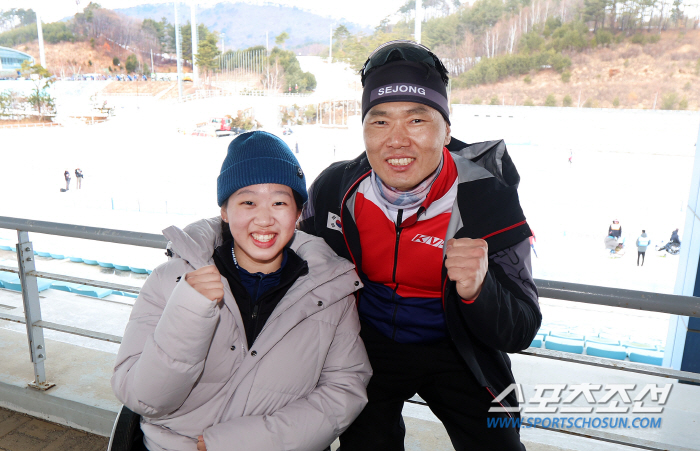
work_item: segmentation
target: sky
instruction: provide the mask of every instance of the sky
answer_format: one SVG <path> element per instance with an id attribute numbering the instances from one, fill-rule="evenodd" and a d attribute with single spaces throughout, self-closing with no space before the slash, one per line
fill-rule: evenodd
<path id="1" fill-rule="evenodd" d="M 375 27 L 384 18 L 395 13 L 407 0 L 384 0 L 380 2 L 371 0 L 278 0 L 271 3 L 289 6 L 311 11 L 322 16 L 328 16 L 340 19 L 344 18 L 349 21 L 362 25 Z M 88 4 L 90 0 L 0 0 L 0 9 L 19 8 L 30 8 L 40 12 L 43 22 L 53 22 L 75 14 L 80 11 Z M 125 8 L 141 4 L 158 3 L 173 3 L 172 1 L 154 0 L 96 0 L 100 5 L 110 9 Z M 203 7 L 212 6 L 223 1 L 207 0 L 198 0 L 198 4 Z M 244 3 L 257 4 L 263 4 L 263 0 L 251 0 Z M 190 4 L 189 0 L 179 3 Z"/>

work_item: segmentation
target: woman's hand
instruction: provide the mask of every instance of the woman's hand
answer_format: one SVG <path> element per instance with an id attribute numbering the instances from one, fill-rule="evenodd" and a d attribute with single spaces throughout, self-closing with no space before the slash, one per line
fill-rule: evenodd
<path id="1" fill-rule="evenodd" d="M 200 435 L 198 438 L 197 449 L 197 451 L 206 451 L 206 446 L 204 441 L 203 436 Z"/>
<path id="2" fill-rule="evenodd" d="M 221 280 L 221 276 L 215 265 L 209 265 L 198 269 L 185 275 L 185 281 L 197 291 L 210 300 L 217 302 L 223 299 L 224 293 L 223 289 L 224 287 Z"/>

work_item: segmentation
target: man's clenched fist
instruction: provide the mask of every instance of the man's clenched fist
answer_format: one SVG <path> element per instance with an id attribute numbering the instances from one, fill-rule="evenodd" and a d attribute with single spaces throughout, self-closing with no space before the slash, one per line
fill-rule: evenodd
<path id="1" fill-rule="evenodd" d="M 223 286 L 221 279 L 221 275 L 215 265 L 208 265 L 186 274 L 185 281 L 197 291 L 204 296 L 212 301 L 216 302 L 222 299 L 224 295 Z"/>
<path id="2" fill-rule="evenodd" d="M 450 239 L 446 244 L 446 257 L 445 264 L 449 279 L 456 282 L 456 289 L 461 298 L 467 300 L 474 300 L 479 294 L 488 269 L 488 246 L 485 240 L 479 239 L 459 238 L 461 239 Z"/>

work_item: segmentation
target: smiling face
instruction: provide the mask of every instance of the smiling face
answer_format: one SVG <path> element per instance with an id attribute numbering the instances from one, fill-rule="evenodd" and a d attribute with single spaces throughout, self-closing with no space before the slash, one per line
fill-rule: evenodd
<path id="1" fill-rule="evenodd" d="M 275 184 L 258 184 L 242 188 L 233 193 L 221 209 L 222 219 L 227 222 L 234 240 L 234 250 L 239 266 L 252 273 L 258 272 L 271 273 L 280 268 L 283 257 L 283 249 L 293 237 L 296 222 L 301 212 L 297 207 L 291 188 L 285 185 Z"/>
<path id="2" fill-rule="evenodd" d="M 364 140 L 369 161 L 372 168 L 385 184 L 400 190 L 406 191 L 412 189 L 437 169 L 440 162 L 443 147 L 450 143 L 450 127 L 438 111 L 423 104 L 408 102 L 393 102 L 379 104 L 370 109 L 363 123 Z"/>

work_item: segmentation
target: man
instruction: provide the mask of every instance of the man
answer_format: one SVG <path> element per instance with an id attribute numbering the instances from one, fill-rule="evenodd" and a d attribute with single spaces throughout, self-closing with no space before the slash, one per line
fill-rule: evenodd
<path id="1" fill-rule="evenodd" d="M 646 233 L 643 229 L 641 235 L 637 239 L 636 244 L 638 249 L 638 253 L 637 266 L 641 266 L 638 264 L 641 256 L 642 265 L 643 267 L 645 257 L 645 253 L 647 249 L 651 242 Z"/>
<path id="2" fill-rule="evenodd" d="M 672 233 L 670 240 L 671 243 L 675 243 L 679 245 L 680 245 L 680 241 L 678 233 L 679 229 L 677 227 Z"/>
<path id="3" fill-rule="evenodd" d="M 621 236 L 621 225 L 620 225 L 618 220 L 614 219 L 610 225 L 609 227 L 608 236 L 612 236 L 619 239 Z"/>
<path id="4" fill-rule="evenodd" d="M 76 179 L 77 189 L 81 189 L 82 182 L 83 176 L 84 178 L 82 170 L 80 168 L 76 168 L 75 171 Z"/>
<path id="5" fill-rule="evenodd" d="M 469 145 L 451 138 L 446 70 L 438 58 L 423 46 L 407 41 L 393 41 L 376 49 L 362 69 L 363 98 L 362 105 L 365 152 L 354 160 L 334 163 L 314 181 L 299 226 L 302 230 L 321 236 L 340 255 L 353 261 L 365 285 L 358 298 L 363 338 L 374 373 L 368 387 L 369 404 L 341 438 L 341 451 L 404 450 L 405 427 L 401 415 L 403 402 L 418 393 L 445 426 L 456 450 L 523 450 L 517 427 L 487 428 L 487 417 L 518 417 L 518 412 L 502 412 L 519 404 L 512 390 L 500 403 L 494 400 L 514 381 L 507 352 L 517 352 L 529 346 L 541 322 L 536 289 L 531 276 L 529 243 L 530 229 L 521 210 L 516 192 L 519 177 L 502 141 Z M 501 408 L 501 413 L 488 413 L 490 407 Z"/>

